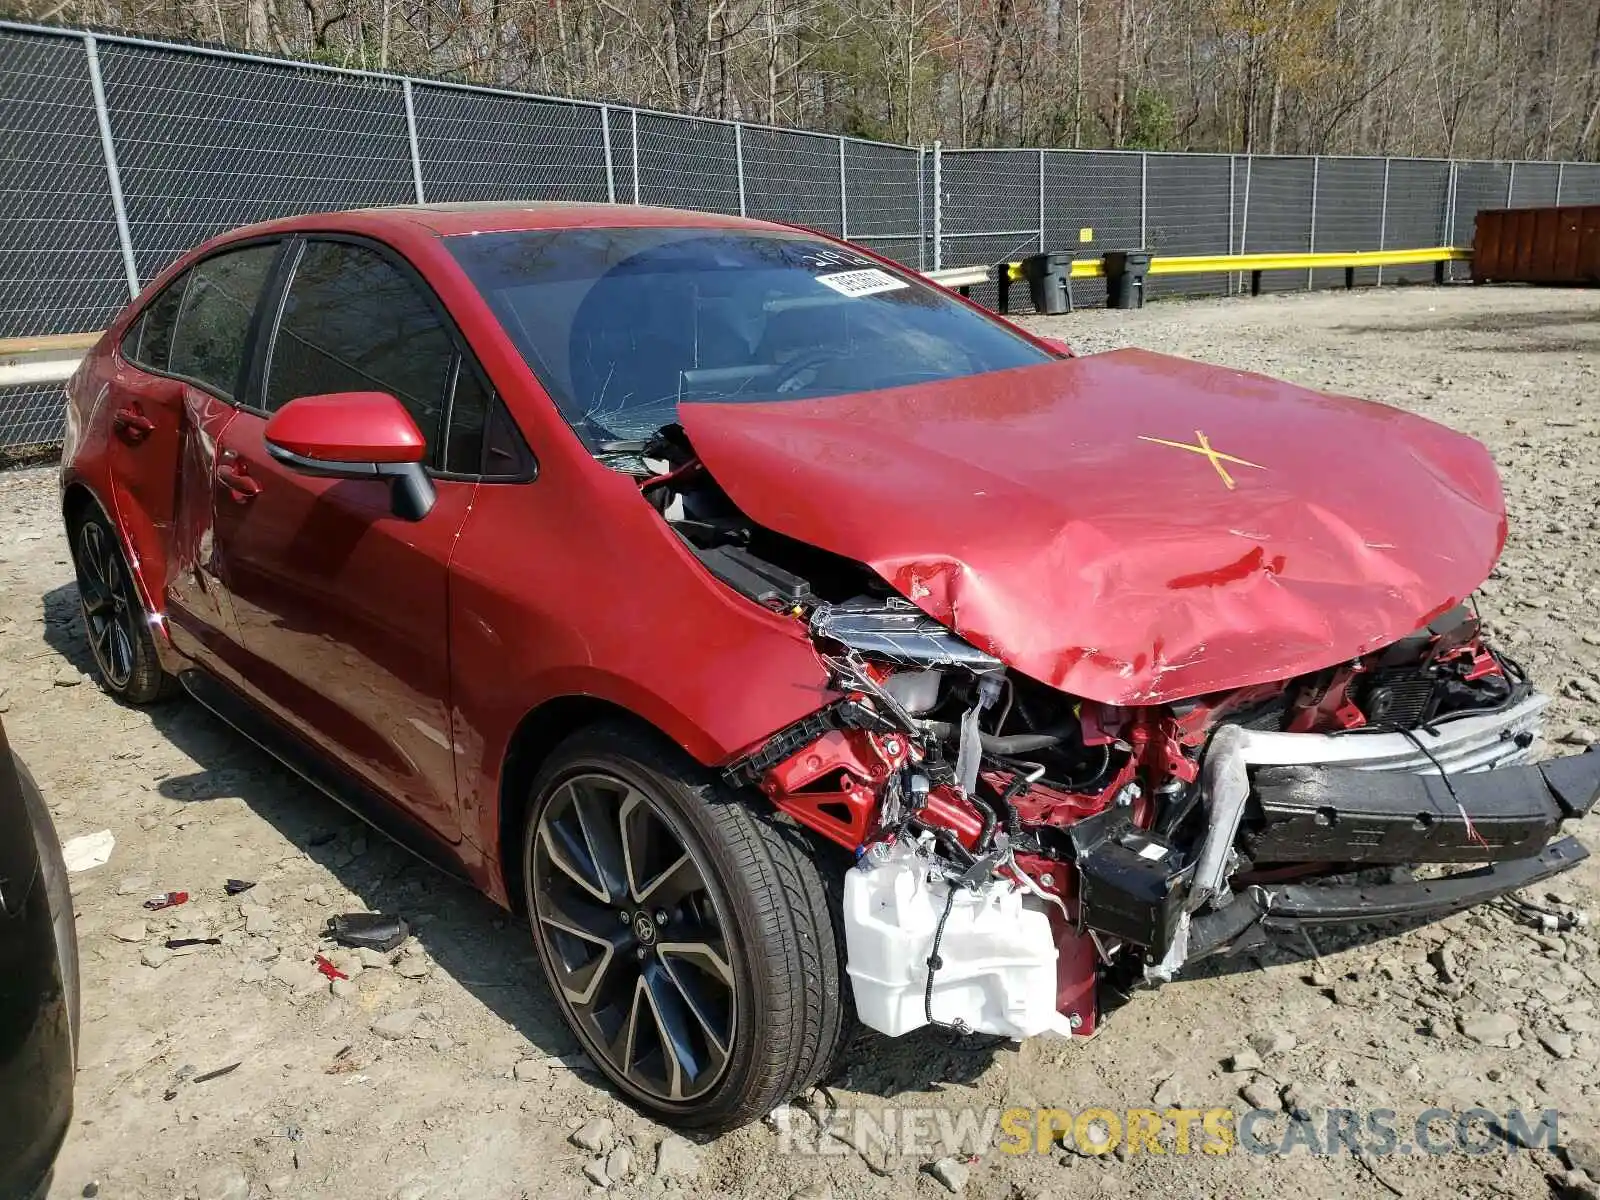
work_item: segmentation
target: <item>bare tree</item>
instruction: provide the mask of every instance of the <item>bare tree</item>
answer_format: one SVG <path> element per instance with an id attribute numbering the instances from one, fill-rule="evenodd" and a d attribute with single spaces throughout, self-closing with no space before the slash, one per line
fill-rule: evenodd
<path id="1" fill-rule="evenodd" d="M 1600 0 L 0 0 L 0 14 L 35 21 L 86 24 L 160 37 L 218 43 L 256 52 L 649 105 L 703 115 L 792 124 L 918 142 L 940 137 L 956 144 L 1108 145 L 1280 153 L 1398 153 L 1462 156 L 1600 155 Z"/>

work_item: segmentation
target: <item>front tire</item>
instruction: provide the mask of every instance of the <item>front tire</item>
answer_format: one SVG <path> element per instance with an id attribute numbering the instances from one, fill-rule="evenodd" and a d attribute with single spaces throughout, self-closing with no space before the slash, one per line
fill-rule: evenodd
<path id="1" fill-rule="evenodd" d="M 99 511 L 91 510 L 71 526 L 71 546 L 86 637 L 105 691 L 127 703 L 141 706 L 161 700 L 173 692 L 173 681 L 161 668 L 143 606 L 115 530 Z"/>
<path id="2" fill-rule="evenodd" d="M 613 1085 L 654 1118 L 677 1125 L 722 1131 L 742 1125 L 801 1093 L 829 1066 L 845 1030 L 840 943 L 812 847 L 798 830 L 762 818 L 737 794 L 651 731 L 609 724 L 582 730 L 558 746 L 535 780 L 524 831 L 522 861 L 527 908 L 545 974 L 570 1028 Z"/>

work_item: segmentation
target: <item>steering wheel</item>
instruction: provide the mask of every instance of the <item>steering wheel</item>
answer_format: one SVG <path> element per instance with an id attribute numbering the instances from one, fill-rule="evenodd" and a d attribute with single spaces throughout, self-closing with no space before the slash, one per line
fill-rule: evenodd
<path id="1" fill-rule="evenodd" d="M 842 348 L 834 347 L 821 347 L 801 354 L 795 359 L 782 367 L 782 373 L 773 389 L 779 393 L 787 393 L 799 390 L 803 385 L 801 378 L 808 370 L 814 372 L 826 363 L 845 357 L 846 352 Z"/>

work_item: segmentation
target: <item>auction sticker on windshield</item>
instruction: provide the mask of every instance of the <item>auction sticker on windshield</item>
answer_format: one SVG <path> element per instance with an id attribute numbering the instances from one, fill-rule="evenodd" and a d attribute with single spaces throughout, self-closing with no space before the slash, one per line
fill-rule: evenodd
<path id="1" fill-rule="evenodd" d="M 819 275 L 815 277 L 818 282 L 846 296 L 855 297 L 904 288 L 908 286 L 906 282 L 895 278 L 878 268 L 869 268 Z"/>

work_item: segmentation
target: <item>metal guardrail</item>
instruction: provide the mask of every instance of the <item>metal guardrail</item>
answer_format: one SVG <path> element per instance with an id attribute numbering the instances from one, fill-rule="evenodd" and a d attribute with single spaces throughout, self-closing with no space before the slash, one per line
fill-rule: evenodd
<path id="1" fill-rule="evenodd" d="M 101 334 L 97 333 L 56 335 L 27 338 L 0 338 L 0 387 L 20 387 L 61 382 L 69 378 L 87 350 L 92 347 Z"/>
<path id="2" fill-rule="evenodd" d="M 1379 251 L 1263 253 L 1179 256 L 1153 255 L 1147 274 L 1152 275 L 1175 275 L 1339 268 L 1350 270 L 1368 267 L 1409 266 L 1472 260 L 1472 248 L 1443 246 L 1439 247 Z M 971 286 L 993 279 L 986 268 L 963 268 L 956 270 L 930 273 L 930 277 L 948 286 Z M 1105 272 L 1102 258 L 1073 261 L 1071 278 L 1103 278 Z M 1010 281 L 1023 280 L 1021 261 L 1005 263 Z M 963 276 L 959 284 L 946 282 L 944 276 Z M 975 270 L 985 271 L 984 275 L 968 280 L 965 276 Z"/>
<path id="3" fill-rule="evenodd" d="M 62 382 L 69 379 L 86 352 L 93 347 L 101 335 L 100 331 L 77 334 L 0 338 L 0 388 Z M 991 278 L 991 268 L 986 265 L 922 273 L 928 278 L 949 288 L 961 289 L 984 283 Z"/>
<path id="4" fill-rule="evenodd" d="M 1441 246 L 1428 248 L 1351 252 L 1263 253 L 1199 256 L 1158 256 L 1152 259 L 1149 271 L 1150 275 L 1174 275 L 1216 272 L 1255 272 L 1271 270 L 1303 270 L 1319 268 L 1342 268 L 1348 270 L 1370 267 L 1422 265 L 1471 260 L 1471 248 Z"/>
<path id="5" fill-rule="evenodd" d="M 960 290 L 987 283 L 993 278 L 993 267 L 986 265 L 978 265 L 923 272 L 925 277 L 946 288 Z M 1014 268 L 1019 268 L 1020 264 L 1006 264 Z"/>
<path id="6" fill-rule="evenodd" d="M 1251 295 L 1260 295 L 1263 272 L 1344 269 L 1346 289 L 1354 287 L 1356 271 L 1364 269 L 1433 265 L 1435 284 L 1444 284 L 1449 263 L 1471 261 L 1474 252 L 1468 247 L 1440 246 L 1377 251 L 1260 253 L 1203 255 L 1153 255 L 1145 273 L 1149 276 L 1251 274 Z M 1023 261 L 1011 261 L 990 266 L 956 268 L 924 273 L 932 280 L 969 296 L 971 288 L 998 282 L 997 307 L 1002 314 L 1009 311 L 1009 284 L 1025 281 Z M 1073 280 L 1106 278 L 1105 259 L 1096 258 L 1073 261 L 1069 276 Z"/>
<path id="7" fill-rule="evenodd" d="M 1441 283 L 1444 265 L 1450 262 L 1471 261 L 1472 249 L 1457 246 L 1385 251 L 1181 256 L 1153 256 L 1148 269 L 1148 275 L 1179 275 L 1224 272 L 1252 273 L 1252 294 L 1259 294 L 1261 272 L 1274 270 L 1345 269 L 1348 286 L 1353 286 L 1353 272 L 1361 268 L 1434 264 Z M 0 387 L 62 382 L 69 378 L 84 354 L 101 336 L 95 333 L 0 339 Z M 992 266 L 982 265 L 922 272 L 925 277 L 945 287 L 967 294 L 971 288 L 994 281 L 1003 267 L 1007 283 L 1024 279 L 1020 260 Z M 1074 279 L 1101 278 L 1106 274 L 1103 259 L 1074 261 L 1070 275 Z"/>

